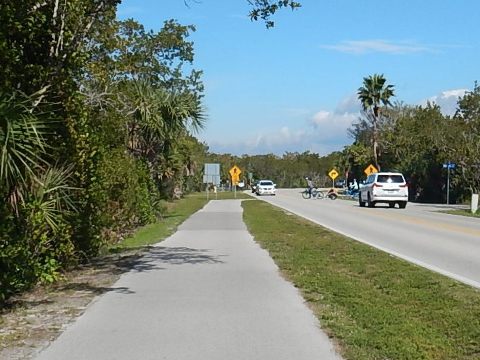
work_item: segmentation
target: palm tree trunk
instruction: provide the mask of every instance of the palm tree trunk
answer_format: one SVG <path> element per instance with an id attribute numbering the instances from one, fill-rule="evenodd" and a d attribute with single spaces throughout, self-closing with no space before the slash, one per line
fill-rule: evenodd
<path id="1" fill-rule="evenodd" d="M 380 170 L 380 166 L 378 162 L 378 131 L 377 124 L 378 108 L 374 108 L 374 112 L 373 131 L 373 151 L 375 167 L 376 167 L 379 172 Z"/>
<path id="2" fill-rule="evenodd" d="M 373 149 L 374 151 L 374 160 L 375 166 L 378 171 L 380 171 L 380 166 L 378 162 L 378 144 L 376 139 L 374 139 Z"/>

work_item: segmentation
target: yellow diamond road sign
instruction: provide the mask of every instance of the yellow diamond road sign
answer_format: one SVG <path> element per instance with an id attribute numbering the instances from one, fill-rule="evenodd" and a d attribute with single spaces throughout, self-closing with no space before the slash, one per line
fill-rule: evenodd
<path id="1" fill-rule="evenodd" d="M 229 170 L 229 174 L 230 173 L 232 179 L 232 183 L 233 185 L 237 185 L 239 182 L 239 177 L 242 171 L 235 165 Z"/>
<path id="2" fill-rule="evenodd" d="M 364 173 L 368 176 L 373 173 L 377 173 L 378 171 L 374 165 L 370 164 L 364 171 Z"/>
<path id="3" fill-rule="evenodd" d="M 335 169 L 332 169 L 328 174 L 332 180 L 336 180 L 334 179 L 337 178 L 339 174 L 338 173 Z"/>

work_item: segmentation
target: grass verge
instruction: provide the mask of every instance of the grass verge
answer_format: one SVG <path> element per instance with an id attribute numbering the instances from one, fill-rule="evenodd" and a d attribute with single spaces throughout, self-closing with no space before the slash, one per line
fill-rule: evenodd
<path id="1" fill-rule="evenodd" d="M 448 214 L 464 216 L 471 217 L 480 218 L 480 210 L 478 210 L 474 213 L 471 212 L 471 210 L 463 209 L 459 209 L 457 210 L 453 210 L 443 211 Z"/>
<path id="2" fill-rule="evenodd" d="M 347 359 L 449 359 L 480 359 L 480 291 L 404 261 L 343 236 L 261 201 L 243 202 L 245 221 L 250 231 L 260 245 L 268 250 L 284 275 L 298 287 L 319 320 L 323 328 L 339 345 L 343 356 Z"/>

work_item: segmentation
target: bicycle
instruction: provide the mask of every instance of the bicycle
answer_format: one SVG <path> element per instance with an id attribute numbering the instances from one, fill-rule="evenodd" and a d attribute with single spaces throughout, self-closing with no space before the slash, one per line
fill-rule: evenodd
<path id="1" fill-rule="evenodd" d="M 335 200 L 338 196 L 338 195 L 334 189 L 330 189 L 327 193 L 317 188 L 312 188 L 310 194 L 309 188 L 306 188 L 302 193 L 302 197 L 305 199 L 325 199 L 327 198 L 331 200 Z"/>
<path id="2" fill-rule="evenodd" d="M 306 188 L 301 194 L 304 199 L 313 199 L 322 198 L 324 197 L 324 193 L 320 190 L 316 188 L 312 188 L 311 190 L 308 188 Z"/>

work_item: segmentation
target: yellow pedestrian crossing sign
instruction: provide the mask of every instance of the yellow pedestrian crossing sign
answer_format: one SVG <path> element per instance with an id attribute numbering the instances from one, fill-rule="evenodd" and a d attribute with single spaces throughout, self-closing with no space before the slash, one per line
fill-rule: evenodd
<path id="1" fill-rule="evenodd" d="M 232 185 L 236 185 L 239 183 L 240 179 L 240 175 L 242 172 L 235 164 L 229 171 L 230 174 L 232 179 Z"/>
<path id="2" fill-rule="evenodd" d="M 377 173 L 378 171 L 374 165 L 370 164 L 364 171 L 364 173 L 368 176 L 373 173 Z"/>
<path id="3" fill-rule="evenodd" d="M 339 174 L 338 173 L 335 169 L 332 169 L 328 174 L 331 179 L 334 180 L 338 177 Z"/>

